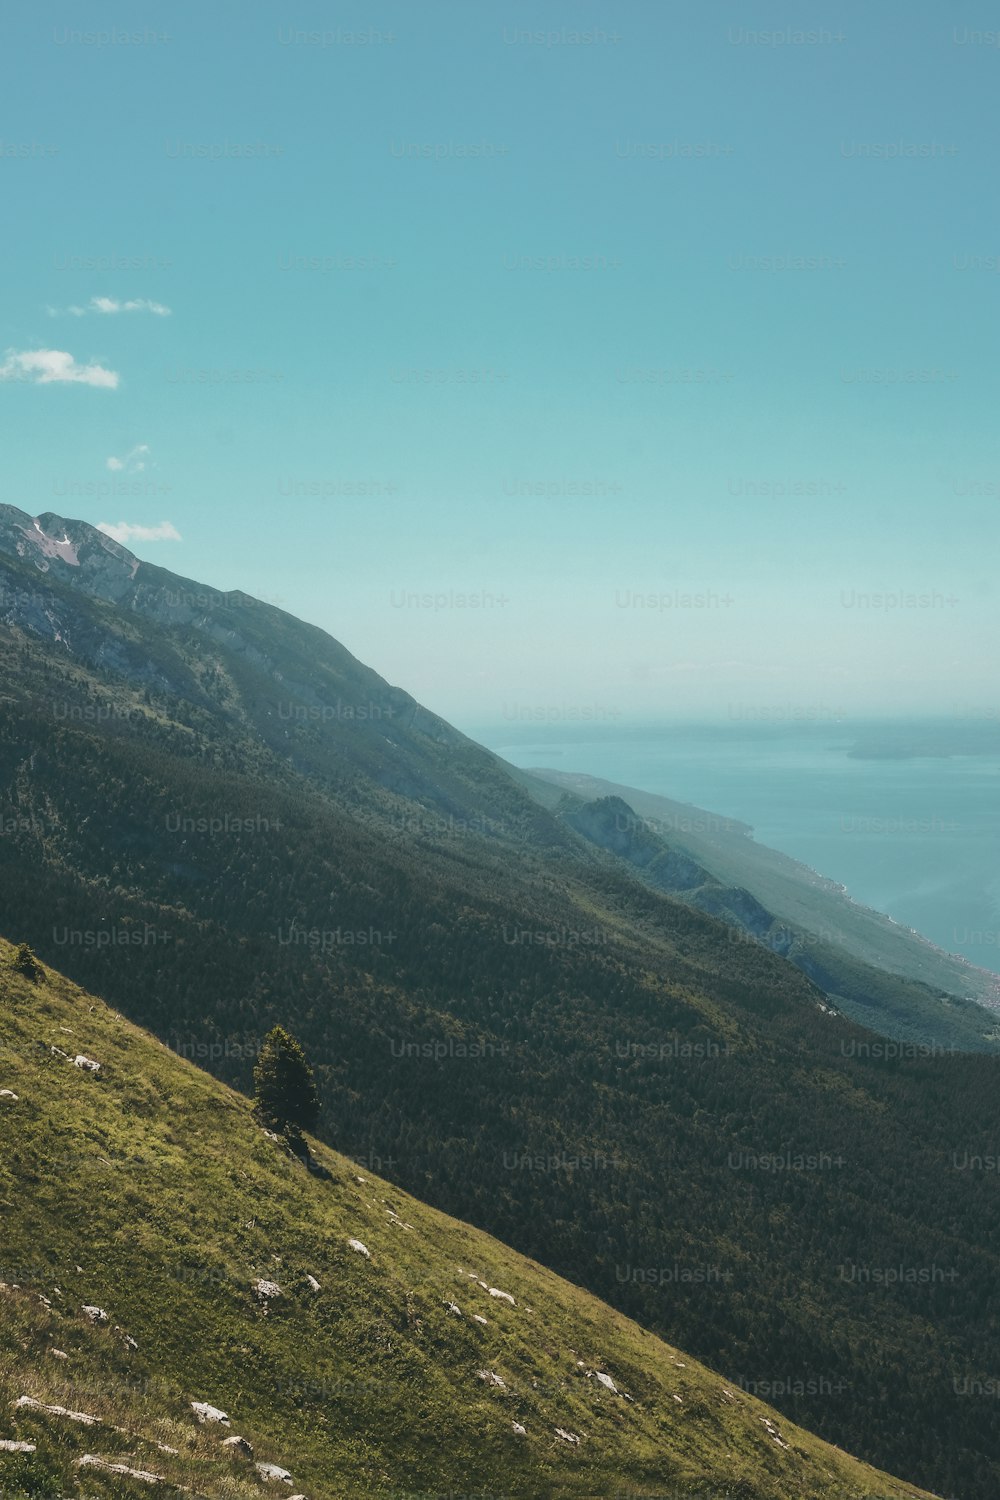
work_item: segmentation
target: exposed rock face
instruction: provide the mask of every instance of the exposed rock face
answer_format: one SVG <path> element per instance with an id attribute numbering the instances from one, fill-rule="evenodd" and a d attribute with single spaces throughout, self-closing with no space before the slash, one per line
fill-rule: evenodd
<path id="1" fill-rule="evenodd" d="M 253 1447 L 247 1439 L 242 1436 L 235 1435 L 224 1440 L 221 1446 L 228 1451 L 241 1458 L 252 1459 L 254 1455 Z"/>
<path id="2" fill-rule="evenodd" d="M 132 1480 L 150 1484 L 162 1484 L 166 1482 L 163 1476 L 154 1473 L 133 1468 L 123 1463 L 106 1460 L 96 1455 L 87 1454 L 78 1461 L 78 1467 L 82 1469 L 86 1468 L 95 1469 L 105 1473 L 118 1475 Z"/>
<path id="3" fill-rule="evenodd" d="M 14 1402 L 15 1409 L 34 1410 L 50 1416 L 56 1416 L 88 1426 L 98 1425 L 101 1421 L 97 1416 L 84 1412 L 71 1410 L 60 1405 L 52 1405 L 44 1403 L 28 1395 L 23 1395 Z"/>
<path id="4" fill-rule="evenodd" d="M 254 1466 L 263 1480 L 281 1482 L 291 1485 L 293 1481 L 291 1473 L 287 1470 L 276 1464 L 264 1462 L 259 1462 Z"/>
<path id="5" fill-rule="evenodd" d="M 226 1426 L 230 1426 L 230 1418 L 224 1411 L 208 1403 L 192 1401 L 191 1407 L 199 1421 L 203 1423 L 215 1423 Z"/>
<path id="6" fill-rule="evenodd" d="M 281 1287 L 275 1282 L 259 1278 L 254 1283 L 254 1290 L 256 1294 L 262 1301 L 266 1302 L 281 1298 L 283 1295 Z"/>

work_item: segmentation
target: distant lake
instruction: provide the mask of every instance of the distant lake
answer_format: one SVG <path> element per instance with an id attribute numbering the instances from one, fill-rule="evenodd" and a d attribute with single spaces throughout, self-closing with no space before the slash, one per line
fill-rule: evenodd
<path id="1" fill-rule="evenodd" d="M 855 758 L 848 754 L 853 745 L 879 743 L 877 726 L 839 724 L 790 728 L 771 726 L 661 726 L 631 729 L 507 724 L 466 731 L 520 768 L 543 767 L 584 773 L 684 801 L 752 825 L 756 841 L 781 850 L 845 886 L 854 899 L 875 908 L 981 967 L 1000 972 L 1000 751 L 913 758 Z M 886 729 L 882 742 L 905 748 L 906 731 L 897 725 Z M 975 743 L 977 725 L 965 737 L 956 729 L 956 744 Z M 910 743 L 922 749 L 927 740 L 914 725 Z"/>

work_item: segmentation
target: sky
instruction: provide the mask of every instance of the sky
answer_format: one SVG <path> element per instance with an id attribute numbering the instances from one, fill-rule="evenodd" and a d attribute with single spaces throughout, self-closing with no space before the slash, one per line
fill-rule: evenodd
<path id="1" fill-rule="evenodd" d="M 1000 714 L 996 657 L 1000 428 L 996 417 L 1000 14 L 991 5 L 855 0 L 819 5 L 452 0 L 316 5 L 252 0 L 175 0 L 169 5 L 7 0 L 0 15 L 0 427 L 0 502 L 103 524 L 141 556 L 216 589 L 242 588 L 328 630 L 366 663 L 463 728 L 523 719 L 635 723 L 754 715 Z"/>

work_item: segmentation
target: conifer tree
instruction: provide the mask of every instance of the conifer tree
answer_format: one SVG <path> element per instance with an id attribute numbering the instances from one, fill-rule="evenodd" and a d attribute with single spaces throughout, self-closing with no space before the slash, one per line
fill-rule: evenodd
<path id="1" fill-rule="evenodd" d="M 275 1026 L 265 1039 L 254 1069 L 255 1095 L 255 1111 L 261 1120 L 295 1140 L 301 1139 L 301 1131 L 314 1129 L 319 1115 L 319 1098 L 312 1071 L 300 1043 L 281 1026 Z"/>

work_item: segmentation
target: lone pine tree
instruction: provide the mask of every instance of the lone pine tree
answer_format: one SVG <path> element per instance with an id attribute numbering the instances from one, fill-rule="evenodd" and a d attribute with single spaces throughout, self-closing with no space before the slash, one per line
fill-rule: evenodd
<path id="1" fill-rule="evenodd" d="M 255 1095 L 255 1111 L 264 1122 L 294 1139 L 300 1138 L 302 1130 L 314 1130 L 319 1114 L 319 1098 L 311 1067 L 299 1042 L 281 1026 L 275 1026 L 265 1038 L 254 1069 Z"/>

